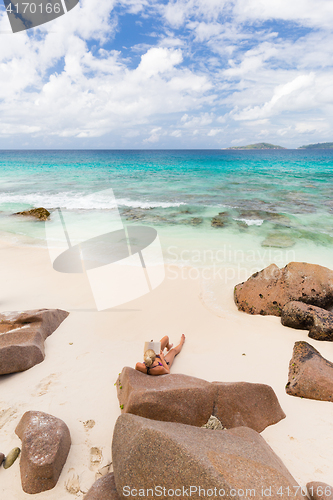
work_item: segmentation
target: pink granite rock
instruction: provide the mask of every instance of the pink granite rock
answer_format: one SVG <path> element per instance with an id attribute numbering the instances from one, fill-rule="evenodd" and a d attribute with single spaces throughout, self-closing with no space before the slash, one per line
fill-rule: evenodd
<path id="1" fill-rule="evenodd" d="M 226 500 L 240 500 L 246 498 L 258 500 L 268 497 L 272 500 L 290 500 L 290 494 L 292 490 L 294 500 L 304 499 L 297 488 L 297 483 L 286 468 L 283 463 L 258 433 L 246 427 L 240 427 L 228 430 L 212 430 L 171 422 L 164 422 L 147 419 L 130 414 L 123 414 L 118 418 L 114 430 L 112 449 L 115 482 L 118 494 L 122 498 L 157 498 L 159 492 L 163 499 L 186 498 L 193 500 L 201 500 L 208 497 Z"/>
<path id="2" fill-rule="evenodd" d="M 214 404 L 215 391 L 215 387 L 208 382 L 197 378 L 179 374 L 170 374 L 158 376 L 150 376 L 129 367 L 125 367 L 119 377 L 117 383 L 118 399 L 123 412 L 126 413 L 131 413 L 156 420 L 176 422 L 181 422 L 186 424 L 200 426 L 206 423 L 212 412 Z"/>
<path id="3" fill-rule="evenodd" d="M 119 496 L 116 489 L 114 477 L 114 473 L 109 473 L 97 480 L 92 486 L 84 497 L 84 500 L 119 500 Z"/>
<path id="4" fill-rule="evenodd" d="M 329 485 L 327 483 L 319 482 L 314 481 L 316 482 L 311 482 L 307 483 L 306 488 L 311 500 L 333 500 L 333 487 Z"/>
<path id="5" fill-rule="evenodd" d="M 45 356 L 44 347 L 44 342 L 47 337 L 53 333 L 69 314 L 68 312 L 61 310 L 55 310 L 41 309 L 22 312 L 13 312 L 0 314 L 0 375 L 23 371 L 28 369 L 44 360 Z"/>
<path id="6" fill-rule="evenodd" d="M 286 392 L 291 395 L 311 399 L 326 401 L 333 401 L 333 363 L 323 358 L 315 348 L 306 342 L 302 341 L 294 343 L 293 354 L 289 366 L 288 382 L 286 386 Z"/>
<path id="7" fill-rule="evenodd" d="M 29 411 L 24 414 L 16 428 L 15 432 L 20 438 L 22 442 L 22 448 L 20 464 L 21 480 L 24 492 L 33 494 L 52 489 L 56 484 L 67 458 L 71 444 L 71 440 L 69 430 L 66 424 L 60 419 L 48 414 L 37 411 Z"/>
<path id="8" fill-rule="evenodd" d="M 267 426 L 274 424 L 286 417 L 273 390 L 269 385 L 241 382 L 228 383 L 220 382 L 213 382 L 217 389 L 215 400 L 213 413 L 222 423 L 223 427 L 228 428 L 243 426 L 249 427 L 261 433 Z"/>
<path id="9" fill-rule="evenodd" d="M 179 374 L 171 374 L 159 376 L 150 376 L 125 366 L 116 383 L 120 406 L 123 413 L 130 413 L 155 420 L 183 423 L 200 427 L 204 425 L 212 414 L 218 418 L 226 428 L 241 426 L 248 426 L 259 432 L 267 427 L 280 421 L 285 415 L 272 388 L 263 384 L 254 384 L 243 382 L 228 383 L 218 382 L 210 383 L 204 380 Z"/>
<path id="10" fill-rule="evenodd" d="M 283 306 L 281 317 L 281 323 L 285 326 L 300 329 L 309 330 L 309 337 L 318 340 L 329 341 L 333 341 L 333 313 L 328 311 L 325 309 L 298 301 L 292 301 Z"/>
<path id="11" fill-rule="evenodd" d="M 295 301 L 299 301 L 326 309 L 333 305 L 333 271 L 325 267 L 312 264 L 296 262 L 291 262 L 280 270 L 274 263 L 253 275 L 245 282 L 236 285 L 234 292 L 234 300 L 239 310 L 252 314 L 272 315 L 281 316 L 282 309 L 288 302 Z"/>

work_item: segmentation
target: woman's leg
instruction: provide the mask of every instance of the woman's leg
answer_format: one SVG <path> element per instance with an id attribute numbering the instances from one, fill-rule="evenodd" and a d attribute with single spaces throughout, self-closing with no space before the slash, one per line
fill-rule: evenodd
<path id="1" fill-rule="evenodd" d="M 169 369 L 173 363 L 175 356 L 180 353 L 181 350 L 185 341 L 185 336 L 186 335 L 182 334 L 180 342 L 177 346 L 169 351 L 164 357 L 167 363 L 168 361 L 169 365 Z"/>
<path id="2" fill-rule="evenodd" d="M 165 336 L 160 340 L 161 344 L 161 348 L 162 352 L 166 347 L 169 352 L 173 345 L 174 344 L 170 344 L 169 341 L 169 337 L 167 336 Z"/>

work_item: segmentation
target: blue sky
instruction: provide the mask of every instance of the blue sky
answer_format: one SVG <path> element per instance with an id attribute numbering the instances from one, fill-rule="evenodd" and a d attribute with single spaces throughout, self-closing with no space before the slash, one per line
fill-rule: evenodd
<path id="1" fill-rule="evenodd" d="M 171 0 L 110 0 L 103 3 L 92 0 L 82 0 L 79 5 L 63 16 L 38 28 L 13 34 L 3 7 L 0 13 L 0 148 L 222 148 L 258 142 L 269 142 L 292 148 L 311 143 L 332 141 L 333 109 L 333 2 L 329 0 Z"/>

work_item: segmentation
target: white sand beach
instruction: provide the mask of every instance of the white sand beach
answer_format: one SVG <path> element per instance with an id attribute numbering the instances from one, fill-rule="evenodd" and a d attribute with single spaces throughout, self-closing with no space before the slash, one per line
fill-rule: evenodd
<path id="1" fill-rule="evenodd" d="M 97 312 L 84 275 L 62 274 L 53 270 L 46 249 L 3 240 L 0 245 L 1 287 L 0 312 L 47 308 L 59 308 L 70 312 L 69 316 L 45 342 L 46 356 L 43 362 L 24 372 L 0 377 L 0 452 L 7 453 L 21 443 L 14 431 L 23 413 L 29 410 L 40 410 L 63 419 L 70 429 L 72 444 L 68 458 L 56 487 L 44 493 L 29 495 L 22 491 L 18 459 L 7 471 L 1 468 L 0 500 L 24 500 L 28 498 L 43 500 L 64 500 L 82 497 L 93 483 L 98 471 L 112 462 L 111 444 L 114 425 L 120 411 L 114 384 L 123 366 L 133 366 L 141 359 L 144 341 L 152 339 L 157 340 L 167 334 L 172 342 L 178 342 L 181 334 L 185 332 L 187 342 L 172 368 L 172 373 L 181 373 L 213 381 L 243 381 L 263 383 L 272 386 L 286 415 L 285 419 L 263 431 L 263 436 L 302 487 L 309 481 L 322 481 L 333 485 L 332 455 L 333 443 L 333 403 L 291 397 L 284 392 L 294 341 L 307 340 L 326 358 L 333 362 L 333 344 L 308 339 L 306 331 L 290 329 L 282 326 L 278 317 L 250 316 L 238 311 L 233 301 L 233 288 L 239 280 L 228 280 L 226 285 L 220 277 L 211 284 L 211 292 L 198 274 L 192 273 L 192 278 L 184 279 L 184 268 L 168 265 L 164 282 L 149 294 L 115 308 Z M 214 309 L 214 302 L 222 306 Z"/>

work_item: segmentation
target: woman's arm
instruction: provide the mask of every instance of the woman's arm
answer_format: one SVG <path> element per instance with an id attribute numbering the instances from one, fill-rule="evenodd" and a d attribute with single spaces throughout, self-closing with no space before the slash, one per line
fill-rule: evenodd
<path id="1" fill-rule="evenodd" d="M 145 364 L 140 362 L 137 362 L 135 368 L 137 370 L 143 373 L 147 373 L 147 370 Z"/>
<path id="2" fill-rule="evenodd" d="M 164 358 L 164 355 L 162 349 L 160 352 L 160 359 L 163 365 L 163 367 L 165 370 L 164 374 L 165 373 L 168 373 L 169 375 L 170 371 L 169 366 L 167 364 Z"/>

